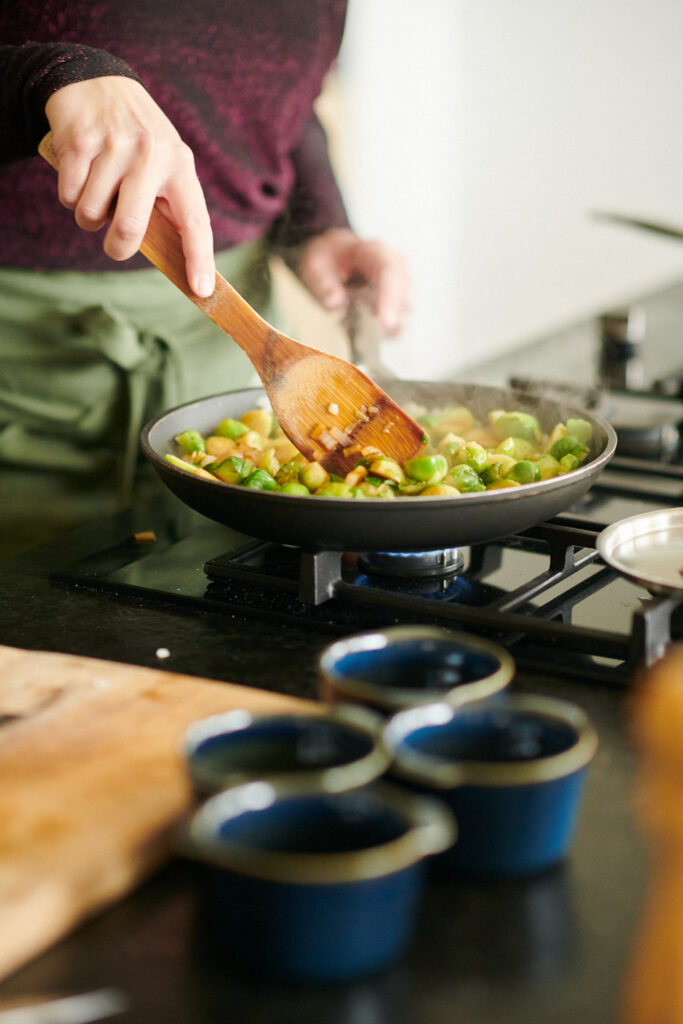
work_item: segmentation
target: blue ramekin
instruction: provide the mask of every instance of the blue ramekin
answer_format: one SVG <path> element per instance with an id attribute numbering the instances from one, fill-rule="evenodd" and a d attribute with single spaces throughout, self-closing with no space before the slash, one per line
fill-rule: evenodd
<path id="1" fill-rule="evenodd" d="M 410 943 L 424 878 L 423 859 L 448 847 L 454 841 L 455 825 L 449 812 L 440 803 L 383 782 L 331 795 L 306 787 L 297 791 L 256 781 L 212 796 L 193 814 L 181 843 L 186 853 L 204 864 L 206 924 L 214 941 L 231 962 L 270 977 L 301 984 L 344 981 L 381 970 L 399 959 Z"/>
<path id="2" fill-rule="evenodd" d="M 489 697 L 504 690 L 512 679 L 515 669 L 513 659 L 501 646 L 484 639 L 438 627 L 410 625 L 390 627 L 354 635 L 333 643 L 322 652 L 318 663 L 319 695 L 329 702 L 348 702 L 367 705 L 387 714 L 420 704 L 445 700 L 454 704 Z"/>
<path id="3" fill-rule="evenodd" d="M 388 755 L 380 740 L 382 719 L 368 709 L 341 706 L 322 712 L 257 715 L 241 708 L 195 721 L 184 734 L 182 749 L 190 776 L 197 792 L 207 794 L 255 780 L 308 785 L 332 792 L 360 786 L 380 776 L 388 765 Z"/>
<path id="4" fill-rule="evenodd" d="M 437 794 L 450 807 L 458 823 L 458 842 L 437 859 L 440 864 L 465 874 L 496 877 L 531 875 L 559 862 L 568 851 L 580 808 L 587 769 L 597 747 L 597 735 L 583 711 L 570 703 L 538 695 L 506 695 L 502 700 L 474 702 L 456 708 L 444 701 L 399 712 L 386 724 L 382 738 L 392 758 L 391 775 L 419 791 Z"/>

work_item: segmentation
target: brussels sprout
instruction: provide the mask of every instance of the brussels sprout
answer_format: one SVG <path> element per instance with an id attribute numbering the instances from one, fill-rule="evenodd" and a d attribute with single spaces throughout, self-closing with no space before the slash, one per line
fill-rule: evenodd
<path id="1" fill-rule="evenodd" d="M 541 479 L 548 479 L 557 476 L 560 472 L 560 464 L 551 454 L 542 454 L 536 458 L 535 462 L 539 470 Z"/>
<path id="2" fill-rule="evenodd" d="M 206 445 L 204 437 L 196 430 L 192 429 L 188 429 L 178 435 L 175 439 L 180 448 L 185 452 L 190 454 L 196 451 L 206 452 Z"/>
<path id="3" fill-rule="evenodd" d="M 375 459 L 370 465 L 369 470 L 369 475 L 381 477 L 391 480 L 397 484 L 402 483 L 405 478 L 404 472 L 395 460 L 384 457 Z"/>
<path id="4" fill-rule="evenodd" d="M 521 484 L 527 484 L 535 482 L 540 479 L 540 470 L 536 463 L 529 460 L 520 460 L 513 465 L 506 474 L 506 479 L 511 479 Z"/>
<path id="5" fill-rule="evenodd" d="M 213 463 L 210 468 L 211 472 L 220 479 L 227 483 L 234 484 L 238 484 L 245 478 L 254 471 L 254 467 L 253 463 L 238 456 L 231 456 L 221 462 Z"/>
<path id="6" fill-rule="evenodd" d="M 521 437 L 516 437 L 510 436 L 500 443 L 496 449 L 496 453 L 503 453 L 511 457 L 517 461 L 526 459 L 533 455 L 537 449 L 533 443 Z"/>
<path id="7" fill-rule="evenodd" d="M 299 481 L 305 485 L 311 491 L 315 491 L 329 481 L 329 475 L 322 465 L 318 463 L 312 462 L 302 467 L 299 473 Z"/>
<path id="8" fill-rule="evenodd" d="M 568 473 L 578 468 L 580 461 L 576 454 L 572 453 L 568 453 L 559 460 L 560 472 L 562 474 Z"/>
<path id="9" fill-rule="evenodd" d="M 310 495 L 310 493 L 304 485 L 295 481 L 288 481 L 281 486 L 280 489 L 281 493 L 300 495 Z"/>
<path id="10" fill-rule="evenodd" d="M 260 490 L 277 491 L 280 489 L 278 484 L 272 476 L 264 470 L 260 469 L 256 469 L 243 480 L 243 486 Z"/>
<path id="11" fill-rule="evenodd" d="M 523 438 L 530 441 L 538 440 L 541 432 L 539 421 L 532 414 L 520 411 L 515 412 L 505 412 L 495 420 L 494 428 L 496 433 L 501 439 L 510 436 Z"/>
<path id="12" fill-rule="evenodd" d="M 398 490 L 400 494 L 408 496 L 414 496 L 422 493 L 428 485 L 424 482 L 413 481 L 405 480 L 404 482 L 398 485 Z"/>
<path id="13" fill-rule="evenodd" d="M 502 479 L 499 465 L 493 464 L 485 468 L 480 475 L 480 480 L 485 487 L 489 487 L 498 480 Z"/>
<path id="14" fill-rule="evenodd" d="M 395 486 L 387 480 L 379 480 L 379 478 L 366 478 L 358 485 L 364 496 L 374 498 L 394 498 L 396 494 Z"/>
<path id="15" fill-rule="evenodd" d="M 502 453 L 492 452 L 489 456 L 489 465 L 486 469 L 492 469 L 496 479 L 503 477 L 516 461 L 513 457 Z M 486 473 L 485 469 L 482 474 Z"/>
<path id="16" fill-rule="evenodd" d="M 453 497 L 461 492 L 455 487 L 444 483 L 436 485 L 428 486 L 422 491 L 422 496 L 428 497 L 430 496 Z M 481 489 L 484 489 L 482 485 Z"/>
<path id="17" fill-rule="evenodd" d="M 446 458 L 440 454 L 422 455 L 406 460 L 403 464 L 403 468 L 407 476 L 414 480 L 436 483 L 440 482 L 448 471 L 448 464 Z"/>
<path id="18" fill-rule="evenodd" d="M 416 422 L 420 425 L 428 429 L 439 426 L 441 419 L 440 415 L 436 413 L 425 414 L 417 418 Z"/>
<path id="19" fill-rule="evenodd" d="M 236 439 L 247 433 L 249 428 L 239 421 L 228 417 L 224 419 L 219 423 L 214 432 L 216 435 Z"/>
<path id="20" fill-rule="evenodd" d="M 551 449 L 550 454 L 559 461 L 567 454 L 572 454 L 576 455 L 578 460 L 584 451 L 584 447 L 575 436 L 568 434 L 555 442 Z"/>
<path id="21" fill-rule="evenodd" d="M 475 441 L 470 441 L 465 444 L 455 457 L 455 463 L 469 466 L 478 473 L 482 472 L 488 465 L 489 460 L 487 451 L 482 445 Z"/>
<path id="22" fill-rule="evenodd" d="M 467 465 L 463 464 L 456 467 L 449 472 L 444 482 L 446 484 L 456 488 L 460 492 L 469 492 L 484 489 L 479 476 L 473 468 Z"/>
<path id="23" fill-rule="evenodd" d="M 299 474 L 302 467 L 299 462 L 289 461 L 282 465 L 275 475 L 276 482 L 284 488 L 285 485 L 291 483 L 299 483 Z"/>
<path id="24" fill-rule="evenodd" d="M 316 496 L 327 497 L 337 497 L 348 498 L 352 497 L 351 488 L 343 482 L 337 481 L 328 481 L 315 491 Z"/>
<path id="25" fill-rule="evenodd" d="M 566 422 L 567 431 L 569 435 L 575 436 L 581 445 L 586 445 L 593 435 L 593 427 L 587 420 L 579 418 L 569 418 Z"/>
<path id="26" fill-rule="evenodd" d="M 511 435 L 502 440 L 496 447 L 495 452 L 503 454 L 515 459 L 515 438 Z"/>

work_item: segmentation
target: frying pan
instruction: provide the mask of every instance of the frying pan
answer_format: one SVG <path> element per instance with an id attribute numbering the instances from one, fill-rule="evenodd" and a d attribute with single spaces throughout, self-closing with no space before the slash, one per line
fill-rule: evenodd
<path id="1" fill-rule="evenodd" d="M 485 422 L 488 412 L 497 408 L 528 411 L 536 415 L 545 430 L 570 417 L 581 417 L 591 422 L 594 432 L 587 461 L 574 472 L 525 486 L 473 493 L 448 498 L 346 499 L 288 495 L 203 480 L 164 461 L 164 454 L 176 451 L 175 436 L 190 427 L 209 435 L 223 417 L 240 418 L 246 411 L 266 404 L 264 390 L 257 388 L 221 394 L 185 404 L 163 414 L 146 425 L 141 436 L 142 451 L 167 487 L 182 501 L 203 515 L 249 536 L 301 547 L 307 550 L 376 551 L 437 550 L 488 541 L 515 533 L 544 521 L 575 503 L 593 482 L 616 451 L 616 434 L 606 420 L 552 398 L 545 399 L 504 388 L 464 384 L 392 380 L 384 389 L 400 404 L 416 402 L 430 409 L 452 404 L 470 407 L 476 418 Z"/>

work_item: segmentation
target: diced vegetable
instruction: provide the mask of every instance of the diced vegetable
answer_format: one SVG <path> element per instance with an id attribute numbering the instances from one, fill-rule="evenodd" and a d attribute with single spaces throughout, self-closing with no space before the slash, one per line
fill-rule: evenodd
<path id="1" fill-rule="evenodd" d="M 593 429 L 591 424 L 584 419 L 578 418 L 569 418 L 566 422 L 567 433 L 573 436 L 583 445 L 586 445 L 593 435 Z"/>
<path id="2" fill-rule="evenodd" d="M 508 413 L 504 412 L 495 420 L 494 427 L 495 432 L 501 439 L 510 436 L 523 438 L 532 441 L 537 440 L 541 434 L 540 424 L 536 417 L 529 413 L 517 411 Z"/>
<path id="3" fill-rule="evenodd" d="M 245 487 L 271 491 L 279 490 L 279 485 L 272 476 L 262 469 L 257 469 L 244 478 L 243 483 Z"/>
<path id="4" fill-rule="evenodd" d="M 317 435 L 313 461 L 308 461 L 284 435 L 270 410 L 251 409 L 238 420 L 226 417 L 207 438 L 191 427 L 177 436 L 177 452 L 165 455 L 169 464 L 208 480 L 293 495 L 358 499 L 396 499 L 439 496 L 455 498 L 461 494 L 523 486 L 575 471 L 586 459 L 593 430 L 589 421 L 578 417 L 542 427 L 535 415 L 519 410 L 493 410 L 482 425 L 465 406 L 453 406 L 415 414 L 425 429 L 425 449 L 401 465 L 374 446 L 350 445 L 346 426 L 321 427 Z M 319 461 L 330 443 L 344 451 L 352 468 L 343 476 L 328 473 Z"/>
<path id="5" fill-rule="evenodd" d="M 299 480 L 311 491 L 315 491 L 326 483 L 329 479 L 329 475 L 320 463 L 310 463 L 301 468 L 299 475 Z"/>
<path id="6" fill-rule="evenodd" d="M 529 460 L 519 460 L 511 467 L 506 475 L 506 479 L 511 479 L 521 484 L 528 484 L 540 480 L 540 471 L 537 464 Z"/>
<path id="7" fill-rule="evenodd" d="M 192 429 L 187 429 L 175 438 L 178 445 L 183 452 L 190 453 L 197 451 L 204 452 L 206 451 L 205 441 L 202 435 L 196 430 Z"/>
<path id="8" fill-rule="evenodd" d="M 309 495 L 310 493 L 306 487 L 302 484 L 294 481 L 289 481 L 281 486 L 280 491 L 282 493 L 298 495 Z"/>
<path id="9" fill-rule="evenodd" d="M 254 464 L 238 456 L 231 456 L 224 460 L 218 463 L 214 463 L 211 467 L 211 472 L 220 479 L 227 483 L 238 484 L 248 476 L 254 469 Z"/>
<path id="10" fill-rule="evenodd" d="M 558 460 L 561 460 L 565 455 L 570 454 L 576 455 L 577 459 L 582 451 L 584 451 L 584 447 L 574 435 L 567 434 L 555 442 L 550 451 L 551 455 Z"/>
<path id="11" fill-rule="evenodd" d="M 217 426 L 215 430 L 216 435 L 230 438 L 234 440 L 240 437 L 247 432 L 249 428 L 239 421 L 228 417 L 222 420 Z"/>
<path id="12" fill-rule="evenodd" d="M 448 464 L 446 458 L 440 454 L 418 456 L 405 461 L 403 466 L 406 476 L 414 480 L 435 483 L 443 479 L 448 470 Z"/>

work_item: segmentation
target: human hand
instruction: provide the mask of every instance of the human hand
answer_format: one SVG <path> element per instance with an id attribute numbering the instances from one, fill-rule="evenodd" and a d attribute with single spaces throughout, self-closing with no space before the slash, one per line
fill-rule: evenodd
<path id="1" fill-rule="evenodd" d="M 299 248 L 295 266 L 296 273 L 302 282 L 320 303 L 328 310 L 343 310 L 347 308 L 354 288 L 361 284 L 368 295 L 371 308 L 383 332 L 389 336 L 397 335 L 405 324 L 410 310 L 411 284 L 407 261 L 403 255 L 391 249 L 382 242 L 361 240 L 351 229 L 340 228 L 329 230 L 313 237 Z"/>
<path id="2" fill-rule="evenodd" d="M 139 250 L 154 204 L 171 221 L 181 236 L 188 281 L 193 292 L 202 298 L 212 294 L 215 286 L 215 268 L 211 227 L 203 192 L 195 172 L 193 154 L 147 91 L 136 80 L 118 76 L 105 76 L 67 85 L 53 93 L 44 107 L 52 130 L 54 151 L 59 161 L 58 197 L 64 206 L 73 210 L 78 227 L 95 232 L 106 222 L 111 205 L 117 201 L 103 244 L 104 251 L 114 260 L 126 260 Z"/>

